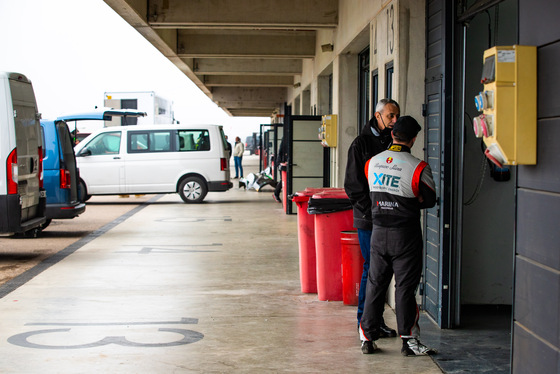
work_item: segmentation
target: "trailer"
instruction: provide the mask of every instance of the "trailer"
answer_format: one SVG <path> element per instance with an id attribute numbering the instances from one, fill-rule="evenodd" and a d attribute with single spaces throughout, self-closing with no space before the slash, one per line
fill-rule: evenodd
<path id="1" fill-rule="evenodd" d="M 173 106 L 173 102 L 159 96 L 153 91 L 142 91 L 138 92 L 104 92 L 104 106 L 116 109 L 132 109 L 139 110 L 146 113 L 146 117 L 127 118 L 125 123 L 122 122 L 123 118 L 113 117 L 112 121 L 105 121 L 105 127 L 114 126 L 141 125 L 164 124 L 171 124 L 176 123 L 174 116 Z"/>

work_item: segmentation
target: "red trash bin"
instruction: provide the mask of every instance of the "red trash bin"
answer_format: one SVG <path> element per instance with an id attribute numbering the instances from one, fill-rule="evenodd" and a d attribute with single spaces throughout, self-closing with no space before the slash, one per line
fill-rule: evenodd
<path id="1" fill-rule="evenodd" d="M 281 163 L 281 173 L 282 193 L 282 201 L 283 211 L 287 213 L 287 163 Z"/>
<path id="2" fill-rule="evenodd" d="M 342 282 L 341 231 L 346 231 L 353 230 L 353 216 L 351 207 L 348 201 L 349 209 L 329 213 L 315 214 L 315 237 L 317 272 L 317 287 L 318 299 L 324 301 L 328 300 L 333 301 L 343 301 Z M 312 199 L 330 199 L 334 201 L 349 200 L 343 189 L 334 189 L 312 195 Z"/>
<path id="3" fill-rule="evenodd" d="M 303 293 L 317 293 L 317 278 L 315 238 L 315 217 L 307 213 L 308 202 L 312 195 L 328 188 L 308 188 L 304 191 L 300 191 L 293 195 L 292 200 L 297 206 L 298 233 L 299 255 L 299 264 L 301 289 Z"/>
<path id="4" fill-rule="evenodd" d="M 357 230 L 355 231 L 345 231 L 341 232 L 342 285 L 343 293 L 343 303 L 346 305 L 358 305 L 360 285 L 362 276 L 364 259 L 361 252 Z"/>

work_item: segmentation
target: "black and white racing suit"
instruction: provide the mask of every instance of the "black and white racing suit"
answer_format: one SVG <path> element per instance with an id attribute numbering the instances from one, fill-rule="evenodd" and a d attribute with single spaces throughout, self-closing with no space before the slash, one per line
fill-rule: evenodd
<path id="1" fill-rule="evenodd" d="M 419 283 L 422 270 L 422 229 L 420 223 L 420 209 L 434 207 L 436 198 L 435 187 L 430 167 L 427 163 L 411 155 L 408 147 L 401 145 L 393 145 L 387 150 L 371 158 L 365 166 L 365 172 L 368 180 L 372 205 L 372 215 L 373 225 L 371 243 L 371 258 L 364 310 L 360 326 L 360 333 L 362 340 L 377 340 L 385 302 L 385 293 L 394 273 L 396 284 L 395 296 L 398 333 L 403 338 L 419 336 L 418 319 L 419 315 L 415 297 L 416 289 Z"/>

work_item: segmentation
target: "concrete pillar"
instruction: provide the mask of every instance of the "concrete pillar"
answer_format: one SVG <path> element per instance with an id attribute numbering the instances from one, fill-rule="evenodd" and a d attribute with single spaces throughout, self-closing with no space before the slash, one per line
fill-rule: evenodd
<path id="1" fill-rule="evenodd" d="M 332 93 L 330 89 L 329 83 L 330 79 L 330 74 L 328 75 L 322 75 L 318 76 L 317 83 L 317 115 L 331 114 L 329 108 L 329 103 L 331 100 Z"/>
<path id="2" fill-rule="evenodd" d="M 302 115 L 310 115 L 312 114 L 311 107 L 311 91 L 309 85 L 307 88 L 302 91 L 301 106 L 301 111 Z"/>
<path id="3" fill-rule="evenodd" d="M 347 159 L 347 151 L 351 143 L 357 135 L 358 107 L 357 93 L 358 93 L 358 54 L 344 54 L 339 56 L 334 60 L 333 71 L 333 90 L 334 94 L 333 107 L 333 113 L 338 115 L 338 141 L 337 148 L 333 148 L 331 152 L 331 184 L 335 187 L 339 187 L 343 186 L 345 172 Z"/>

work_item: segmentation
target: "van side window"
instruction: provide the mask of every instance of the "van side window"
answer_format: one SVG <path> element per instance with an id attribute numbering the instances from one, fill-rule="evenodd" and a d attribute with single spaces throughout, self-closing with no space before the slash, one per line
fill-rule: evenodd
<path id="1" fill-rule="evenodd" d="M 171 141 L 170 143 L 171 136 L 169 131 L 164 132 L 154 132 L 150 133 L 150 151 L 167 151 L 167 152 L 171 150 Z"/>
<path id="2" fill-rule="evenodd" d="M 167 131 L 129 131 L 128 149 L 128 153 L 162 152 L 167 152 L 171 151 L 171 133 L 168 129 Z"/>
<path id="3" fill-rule="evenodd" d="M 179 151 L 206 151 L 210 150 L 210 139 L 208 130 L 179 130 L 177 133 L 177 143 Z"/>
<path id="4" fill-rule="evenodd" d="M 129 137 L 128 150 L 129 153 L 138 152 L 144 152 L 148 150 L 148 133 L 130 133 Z"/>
<path id="5" fill-rule="evenodd" d="M 97 155 L 101 155 L 118 154 L 120 146 L 121 132 L 106 132 L 108 133 L 103 133 L 95 137 L 87 146 L 87 150 L 90 151 L 92 156 Z"/>

